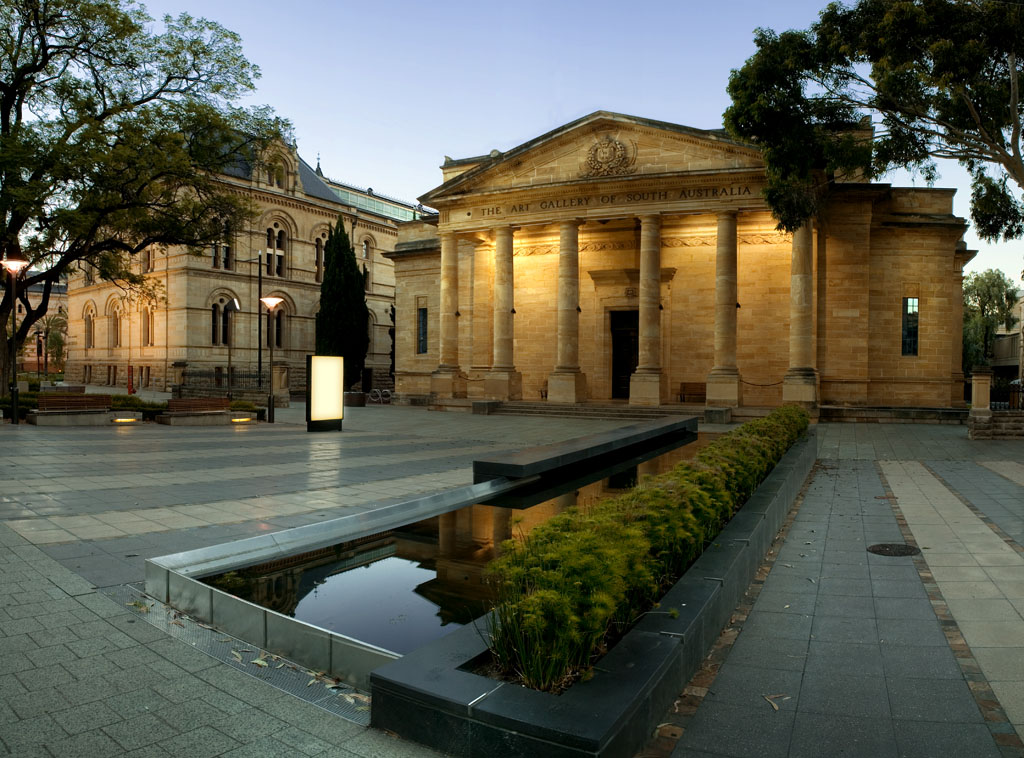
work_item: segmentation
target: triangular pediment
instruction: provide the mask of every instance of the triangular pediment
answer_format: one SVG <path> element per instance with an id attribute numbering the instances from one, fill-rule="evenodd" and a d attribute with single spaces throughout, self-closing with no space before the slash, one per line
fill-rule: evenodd
<path id="1" fill-rule="evenodd" d="M 496 152 L 466 163 L 472 166 L 420 198 L 422 202 L 429 204 L 470 194 L 540 187 L 545 185 L 612 180 L 634 177 L 763 169 L 763 162 L 757 149 L 732 140 L 722 131 L 710 131 L 607 112 L 598 112 L 559 128 L 503 153 Z M 458 169 L 458 160 L 445 164 L 446 172 Z"/>

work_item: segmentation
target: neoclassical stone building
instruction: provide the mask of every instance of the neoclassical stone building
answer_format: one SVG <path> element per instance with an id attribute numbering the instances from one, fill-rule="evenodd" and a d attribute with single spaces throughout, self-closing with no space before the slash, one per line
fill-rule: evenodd
<path id="1" fill-rule="evenodd" d="M 330 229 L 342 215 L 360 264 L 368 274 L 366 297 L 370 313 L 371 342 L 366 362 L 378 387 L 390 384 L 391 348 L 391 309 L 394 299 L 393 263 L 382 255 L 394 248 L 398 222 L 418 215 L 414 206 L 328 179 L 300 158 L 294 148 L 281 146 L 265 171 L 240 170 L 223 178 L 235 191 L 251 194 L 261 213 L 248 229 L 234 230 L 199 258 L 182 248 L 146 251 L 133 265 L 158 285 L 159 296 L 153 300 L 142 300 L 98 279 L 87 266 L 69 279 L 69 350 L 66 375 L 70 381 L 125 386 L 132 366 L 134 386 L 164 389 L 180 380 L 182 369 L 206 369 L 221 377 L 218 384 L 226 388 L 229 364 L 236 378 L 243 371 L 269 370 L 269 348 L 273 340 L 278 391 L 283 393 L 285 377 L 293 392 L 304 388 L 305 354 L 314 352 L 315 328 L 323 269 L 323 248 Z M 285 298 L 271 316 L 258 300 L 261 293 Z"/>
<path id="2" fill-rule="evenodd" d="M 443 183 L 419 199 L 439 211 L 435 217 L 402 225 L 394 253 L 396 280 L 396 389 L 402 396 L 539 399 L 562 403 L 619 399 L 648 407 L 706 394 L 707 405 L 772 406 L 789 401 L 818 405 L 950 407 L 963 404 L 961 291 L 962 267 L 974 255 L 960 242 L 967 224 L 951 213 L 954 190 L 897 188 L 889 185 L 853 182 L 834 186 L 819 217 L 793 234 L 779 232 L 762 199 L 763 165 L 758 150 L 731 140 L 723 130 L 708 131 L 607 112 L 596 112 L 505 152 L 443 162 Z"/>

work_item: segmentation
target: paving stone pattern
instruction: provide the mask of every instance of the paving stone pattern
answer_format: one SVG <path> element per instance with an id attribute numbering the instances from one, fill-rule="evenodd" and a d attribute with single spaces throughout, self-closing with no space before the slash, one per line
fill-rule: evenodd
<path id="1" fill-rule="evenodd" d="M 349 722 L 200 653 L 95 590 L 141 580 L 144 558 L 313 522 L 469 482 L 471 459 L 615 428 L 611 421 L 475 416 L 407 408 L 370 408 L 350 411 L 342 434 L 306 434 L 300 407 L 278 410 L 278 424 L 231 429 L 141 426 L 123 429 L 0 427 L 0 704 L 0 756 L 431 756 L 431 751 Z M 1017 627 L 1024 622 L 1013 547 L 1024 498 L 1024 442 L 967 442 L 964 427 L 835 424 L 820 427 L 822 465 L 760 591 L 717 675 L 691 719 L 665 714 L 677 755 L 1003 756 L 1020 754 L 1011 722 L 986 723 L 976 691 L 995 692 L 986 715 L 1017 714 L 1024 705 Z M 918 567 L 913 558 L 888 558 L 864 552 L 870 542 L 898 541 L 922 519 L 934 521 L 920 535 L 961 540 Z M 888 496 L 908 499 L 902 526 Z M 962 649 L 951 648 L 949 629 L 961 631 Z M 964 675 L 967 654 L 977 669 Z"/>
<path id="2" fill-rule="evenodd" d="M 248 758 L 290 756 L 431 756 L 431 751 L 337 717 L 201 653 L 142 620 L 95 589 L 142 580 L 144 557 L 169 553 L 320 520 L 470 482 L 472 458 L 616 428 L 617 422 L 475 417 L 405 408 L 370 408 L 350 413 L 343 433 L 307 434 L 300 407 L 278 411 L 278 424 L 233 429 L 142 426 L 128 429 L 0 427 L 0 615 L 0 755 L 105 758 L 119 756 L 167 756 Z"/>
<path id="3" fill-rule="evenodd" d="M 837 424 L 820 426 L 820 461 L 787 534 L 747 615 L 725 632 L 717 672 L 693 682 L 664 720 L 678 724 L 673 756 L 863 756 L 873 758 L 925 756 L 1019 756 L 1023 754 L 1017 730 L 1024 731 L 1020 708 L 1024 705 L 1024 621 L 1016 576 L 1023 549 L 1013 540 L 1024 503 L 1023 483 L 996 472 L 1024 455 L 1024 442 L 970 443 L 959 427 Z M 922 557 L 885 557 L 866 552 L 868 544 L 906 541 L 922 546 Z M 664 739 L 650 746 L 645 756 L 666 753 Z M 704 695 L 698 707 L 687 707 L 695 692 Z"/>

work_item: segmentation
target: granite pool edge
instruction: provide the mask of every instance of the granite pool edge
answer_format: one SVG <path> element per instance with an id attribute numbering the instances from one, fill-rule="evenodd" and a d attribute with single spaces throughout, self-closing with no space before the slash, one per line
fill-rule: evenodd
<path id="1" fill-rule="evenodd" d="M 662 613 L 645 616 L 602 660 L 593 677 L 556 696 L 480 676 L 463 669 L 486 650 L 483 629 L 468 625 L 370 673 L 372 698 L 371 725 L 455 756 L 503 755 L 512 754 L 562 757 L 598 756 L 606 758 L 633 756 L 700 664 L 743 595 L 817 459 L 817 441 L 813 426 L 789 451 L 700 558 L 662 598 L 661 607 L 678 609 L 678 618 Z"/>

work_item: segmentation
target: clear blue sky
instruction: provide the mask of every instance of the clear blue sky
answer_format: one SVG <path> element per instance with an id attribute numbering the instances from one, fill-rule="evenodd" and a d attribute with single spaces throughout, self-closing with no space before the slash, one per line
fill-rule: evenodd
<path id="1" fill-rule="evenodd" d="M 753 53 L 752 32 L 759 25 L 777 30 L 808 27 L 826 0 L 699 2 L 692 0 L 634 0 L 630 3 L 595 0 L 439 1 L 261 0 L 142 0 L 153 17 L 185 12 L 214 20 L 243 36 L 245 55 L 263 71 L 252 103 L 268 104 L 294 124 L 300 154 L 314 166 L 318 155 L 327 176 L 410 201 L 440 183 L 443 156 L 464 157 L 508 149 L 582 115 L 602 109 L 709 129 L 721 127 L 729 72 Z M 987 245 L 968 232 L 968 246 L 981 251 L 968 270 L 1000 268 L 1019 283 L 1024 260 L 1024 243 Z M 969 191 L 966 174 L 953 163 L 943 167 L 937 186 L 958 186 L 955 213 L 969 218 Z M 910 184 L 914 178 L 903 174 L 889 178 L 893 183 Z"/>

